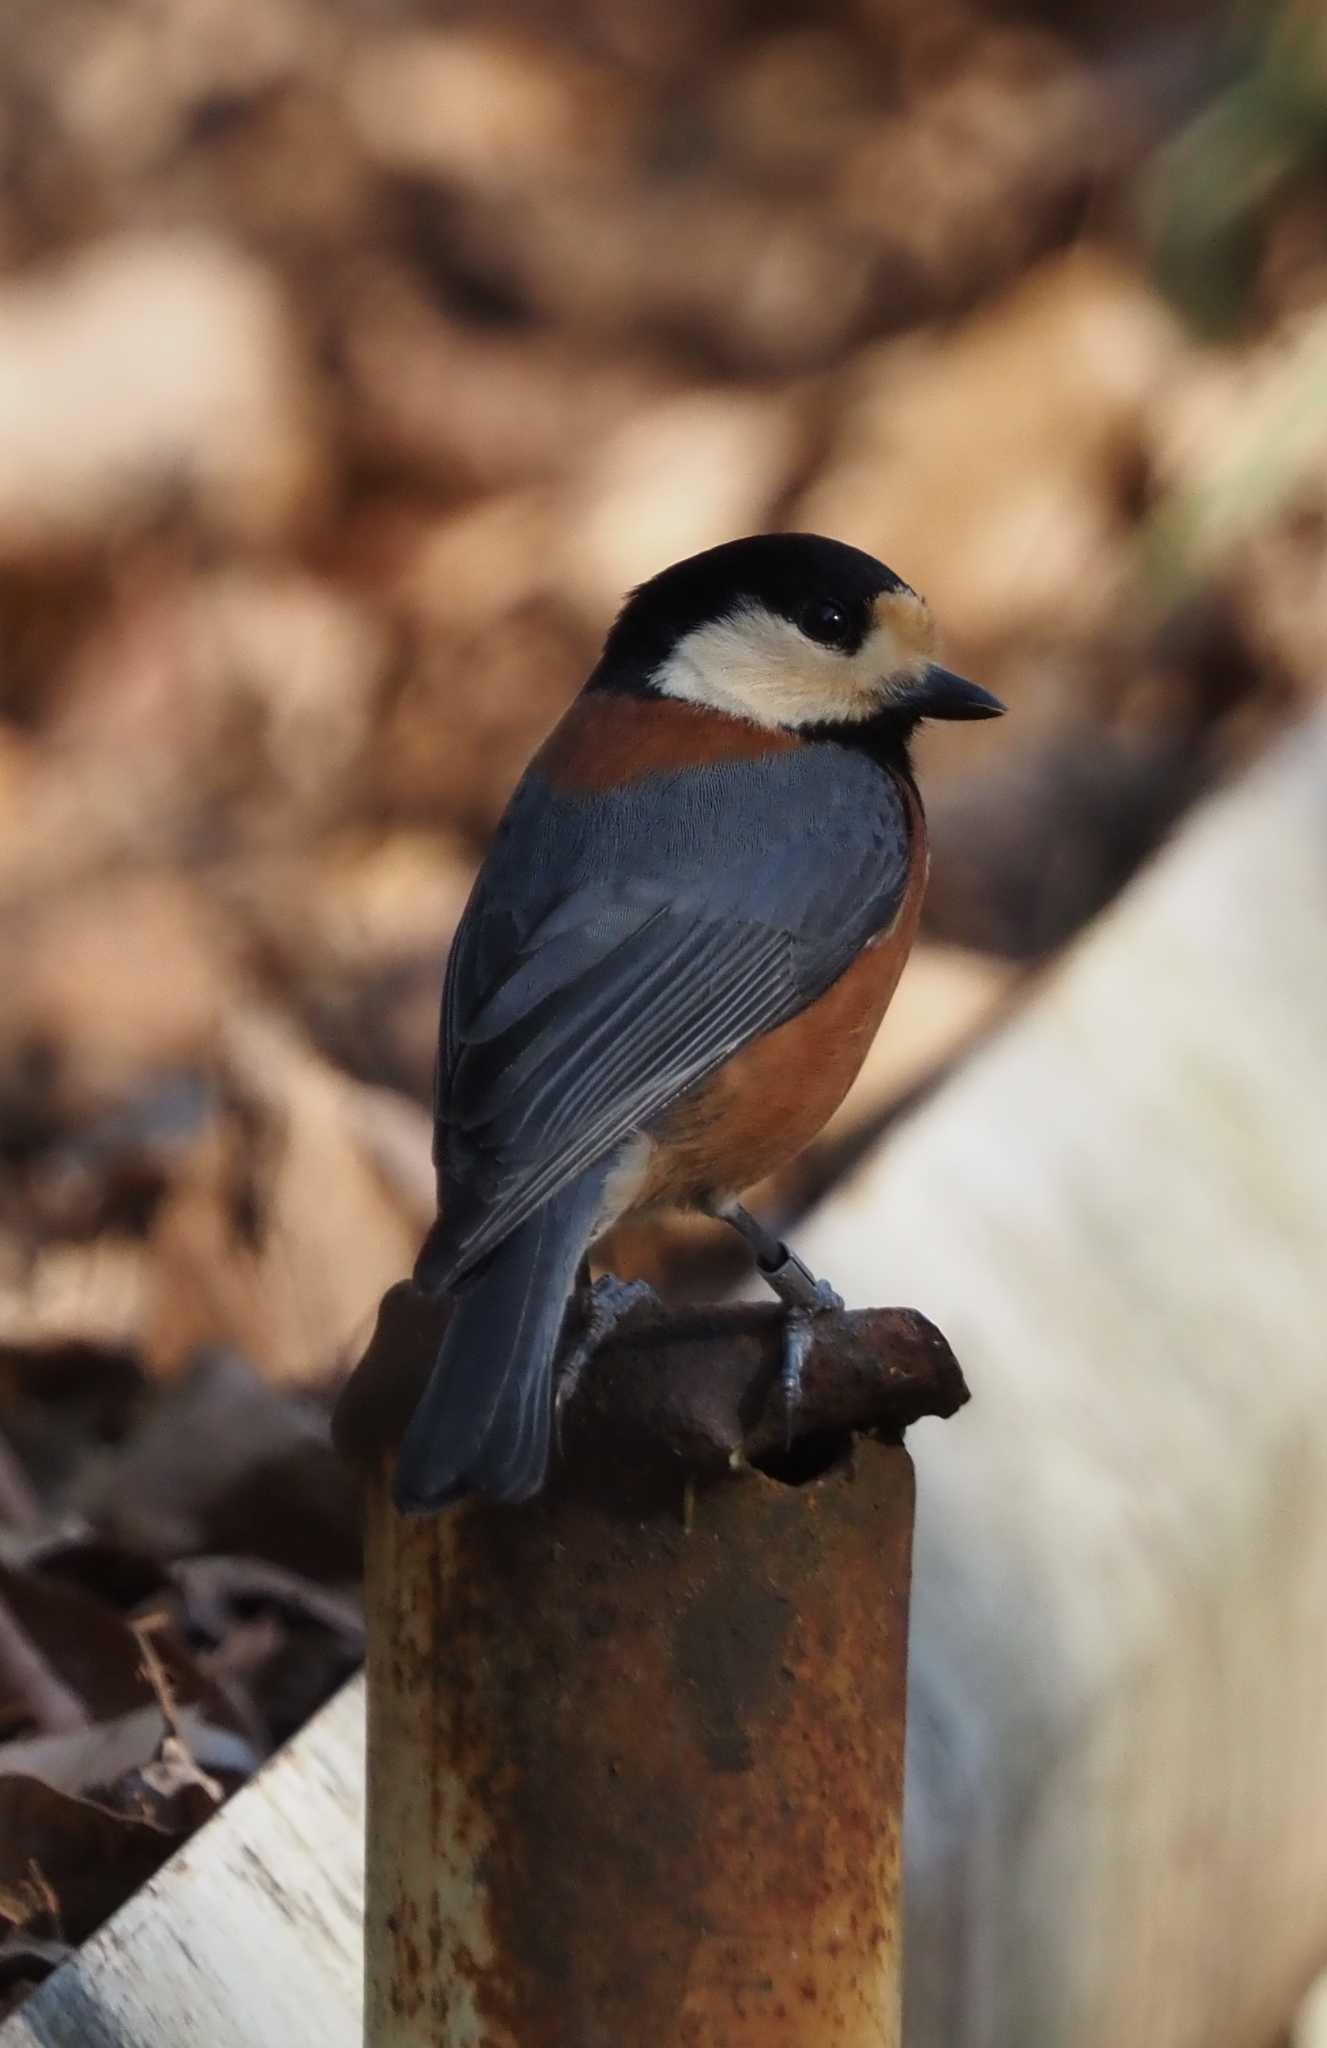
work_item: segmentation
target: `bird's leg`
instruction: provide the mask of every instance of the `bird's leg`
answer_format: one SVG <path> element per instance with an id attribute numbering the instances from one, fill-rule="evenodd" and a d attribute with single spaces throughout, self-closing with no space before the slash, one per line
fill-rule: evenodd
<path id="1" fill-rule="evenodd" d="M 728 1199 L 706 1205 L 709 1213 L 736 1230 L 751 1250 L 758 1270 L 786 1308 L 781 1381 L 788 1439 L 801 1396 L 803 1369 L 812 1344 L 812 1326 L 815 1315 L 844 1308 L 843 1300 L 827 1281 L 816 1278 L 802 1260 L 787 1245 L 736 1200 Z"/>
<path id="2" fill-rule="evenodd" d="M 577 1293 L 586 1301 L 581 1331 L 560 1365 L 559 1377 L 554 1399 L 554 1418 L 560 1444 L 561 1418 L 566 1404 L 574 1395 L 589 1360 L 633 1309 L 648 1302 L 658 1304 L 659 1298 L 654 1288 L 646 1281 L 624 1282 L 611 1274 L 604 1274 L 591 1285 L 589 1263 L 584 1260 L 578 1275 Z"/>
<path id="3" fill-rule="evenodd" d="M 726 1199 L 705 1205 L 707 1212 L 736 1230 L 751 1250 L 760 1274 L 789 1309 L 803 1309 L 811 1313 L 844 1308 L 843 1300 L 828 1283 L 815 1277 L 803 1261 L 763 1223 L 736 1200 Z"/>

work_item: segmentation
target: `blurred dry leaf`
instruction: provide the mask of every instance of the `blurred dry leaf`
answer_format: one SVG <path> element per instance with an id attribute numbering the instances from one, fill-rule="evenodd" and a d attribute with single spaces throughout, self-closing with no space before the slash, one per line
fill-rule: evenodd
<path id="1" fill-rule="evenodd" d="M 681 339 L 725 371 L 759 377 L 823 370 L 866 333 L 889 271 L 878 268 L 880 252 L 865 233 L 816 200 L 753 189 L 742 180 L 717 177 L 712 174 L 623 187 L 590 182 L 579 192 L 541 188 L 524 195 L 520 207 L 478 207 L 457 226 L 458 247 L 471 264 L 497 259 L 541 315 L 603 341 L 637 335 Z"/>
<path id="2" fill-rule="evenodd" d="M 949 335 L 891 345 L 864 359 L 827 468 L 798 505 L 796 524 L 844 536 L 894 562 L 933 600 L 944 631 L 962 650 L 1038 633 L 1058 636 L 1107 631 L 1129 588 L 1127 480 L 1139 470 L 1148 407 L 1163 382 L 1181 372 L 1186 354 L 1177 328 L 1138 275 L 1104 255 L 1080 253 L 1050 263 Z"/>
<path id="3" fill-rule="evenodd" d="M 118 1814 L 99 1804 L 58 1791 L 39 1780 L 16 1776 L 0 1777 L 0 1923 L 44 1933 L 52 1929 L 59 1938 L 77 1944 L 159 1868 L 182 1837 L 147 1821 Z"/>
<path id="4" fill-rule="evenodd" d="M 558 546 L 561 587 L 598 634 L 603 633 L 627 590 L 678 559 L 738 534 L 757 531 L 770 522 L 795 473 L 806 444 L 806 430 L 795 399 L 788 394 L 738 393 L 716 389 L 697 391 L 639 410 L 631 422 L 593 450 L 573 488 Z"/>
<path id="5" fill-rule="evenodd" d="M 111 1352 L 131 1350 L 145 1324 L 154 1280 L 143 1245 L 103 1237 L 85 1245 L 50 1245 L 35 1259 L 30 1248 L 0 1237 L 0 1349 L 19 1351 L 57 1350 L 70 1345 Z"/>
<path id="6" fill-rule="evenodd" d="M 364 1655 L 364 1623 L 357 1603 L 325 1590 L 292 1573 L 251 1558 L 225 1557 L 185 1561 L 175 1569 L 190 1615 L 216 1635 L 217 1648 L 200 1656 L 200 1663 L 222 1686 L 240 1686 L 253 1702 L 273 1741 L 280 1741 L 300 1725 L 359 1665 Z"/>
<path id="7" fill-rule="evenodd" d="M 546 601 L 525 605 L 482 633 L 434 637 L 422 644 L 379 735 L 371 770 L 387 801 L 402 818 L 433 824 L 442 816 L 485 843 L 531 755 L 575 695 L 586 671 L 584 635 L 561 607 Z"/>
<path id="8" fill-rule="evenodd" d="M 226 1018 L 217 1048 L 231 1107 L 210 1150 L 199 1147 L 164 1199 L 154 1221 L 152 1241 L 159 1279 L 157 1315 L 144 1343 L 158 1369 L 170 1370 L 206 1342 L 230 1342 L 280 1384 L 310 1384 L 322 1379 L 374 1310 L 380 1294 L 412 1263 L 418 1236 L 352 1132 L 344 1107 L 348 1083 L 280 1020 L 249 1010 Z"/>
<path id="9" fill-rule="evenodd" d="M 228 772 L 242 785 L 241 808 L 264 808 L 279 818 L 282 836 L 293 836 L 328 814 L 337 815 L 367 745 L 392 650 L 384 624 L 326 582 L 305 576 L 233 570 L 196 583 L 189 622 L 189 660 L 199 674 L 198 694 L 213 707 L 212 745 L 229 748 Z"/>
<path id="10" fill-rule="evenodd" d="M 609 175 L 631 126 L 630 95 L 621 76 L 540 38 L 520 36 L 502 28 L 472 25 L 378 37 L 361 48 L 347 79 L 348 102 L 357 128 L 374 157 L 393 171 L 432 178 L 447 186 L 499 194 L 551 178 Z"/>
<path id="11" fill-rule="evenodd" d="M 111 876 L 8 913 L 0 930 L 10 974 L 0 1026 L 0 1113 L 58 1129 L 86 1121 L 135 1097 L 147 1076 L 203 1068 L 213 1056 L 221 1017 L 232 996 L 236 965 L 223 920 L 199 889 L 166 872 Z"/>
<path id="12" fill-rule="evenodd" d="M 435 1217 L 437 1206 L 437 1179 L 432 1157 L 434 1122 L 431 1110 L 390 1089 L 363 1087 L 346 1091 L 346 1116 L 366 1157 L 370 1158 L 422 1236 Z"/>
<path id="13" fill-rule="evenodd" d="M 220 1641 L 231 1628 L 237 1615 L 251 1615 L 262 1607 L 279 1612 L 287 1619 L 316 1625 L 339 1637 L 350 1652 L 362 1654 L 365 1622 L 358 1603 L 314 1583 L 299 1574 L 260 1557 L 237 1555 L 181 1558 L 172 1569 L 172 1577 L 183 1593 L 190 1626 Z"/>
<path id="14" fill-rule="evenodd" d="M 1327 509 L 1327 313 L 1320 312 L 1284 327 L 1270 342 L 1238 359 L 1217 357 L 1158 413 L 1158 467 L 1168 486 L 1143 530 L 1144 595 L 1154 615 L 1161 616 L 1211 580 L 1239 549 L 1255 541 L 1286 508 L 1298 505 L 1322 515 Z"/>
<path id="15" fill-rule="evenodd" d="M 73 151 L 103 180 L 116 182 L 149 175 L 185 141 L 201 110 L 220 99 L 241 107 L 273 90 L 294 73 L 317 67 L 339 40 L 324 11 L 309 0 L 190 0 L 189 6 L 165 10 L 75 6 L 65 4 L 13 10 L 15 49 L 6 53 L 16 73 L 55 97 L 61 127 Z"/>
<path id="16" fill-rule="evenodd" d="M 296 1002 L 341 983 L 349 988 L 369 986 L 418 960 L 427 966 L 437 997 L 445 953 L 472 883 L 475 861 L 459 834 L 420 827 L 391 831 L 354 831 L 323 839 L 315 848 L 289 855 L 247 857 L 215 873 L 216 893 L 245 924 L 261 952 L 263 966 Z"/>
<path id="17" fill-rule="evenodd" d="M 1245 614 L 1251 639 L 1267 660 L 1285 671 L 1312 702 L 1327 690 L 1327 548 L 1323 547 L 1327 508 L 1327 496 L 1321 504 L 1278 521 L 1251 541 L 1241 564 Z"/>
<path id="18" fill-rule="evenodd" d="M 150 1765 L 159 1752 L 168 1728 L 158 1705 L 152 1703 L 71 1734 L 24 1738 L 0 1744 L 0 1777 L 35 1777 L 55 1790 L 76 1796 L 99 1791 Z M 203 1764 L 236 1778 L 248 1778 L 261 1760 L 246 1739 L 232 1731 L 214 1728 L 201 1712 L 185 1707 L 180 1713 L 192 1754 Z"/>
<path id="19" fill-rule="evenodd" d="M 1143 105 L 1136 80 L 1131 94 L 1108 100 L 1100 71 L 1088 70 L 1055 35 L 1032 27 L 975 25 L 963 64 L 918 82 L 918 89 L 847 139 L 834 158 L 837 206 L 846 219 L 879 240 L 889 256 L 882 288 L 898 325 L 974 299 L 1059 242 L 1091 182 L 1137 146 Z M 905 287 L 901 301 L 894 271 L 902 271 Z"/>
<path id="20" fill-rule="evenodd" d="M 360 832 L 325 842 L 314 854 L 246 859 L 214 877 L 218 895 L 247 928 L 266 981 L 275 984 L 324 1053 L 345 1068 L 424 1100 L 431 1094 L 443 961 L 472 882 L 474 859 L 453 836 L 408 829 L 385 836 Z M 352 1117 L 359 1115 L 354 1094 L 345 1098 Z"/>
<path id="21" fill-rule="evenodd" d="M 351 593 L 299 571 L 252 566 L 185 573 L 183 565 L 165 556 L 155 565 L 143 561 L 116 582 L 111 611 L 68 667 L 62 700 L 50 725 L 64 772 L 82 759 L 105 782 L 125 783 L 143 753 L 150 753 L 160 791 L 161 823 L 141 829 L 128 850 L 150 858 L 162 830 L 195 845 L 208 818 L 216 818 L 230 839 L 301 838 L 325 816 L 342 809 L 369 737 L 393 654 L 391 628 Z"/>
<path id="22" fill-rule="evenodd" d="M 416 532 L 395 591 L 413 621 L 426 631 L 500 630 L 503 617 L 549 591 L 553 584 L 549 557 L 561 530 L 561 506 L 549 490 L 538 487 L 500 492 L 475 500 Z"/>
<path id="23" fill-rule="evenodd" d="M 800 190 L 808 179 L 823 181 L 855 146 L 880 125 L 881 105 L 889 87 L 889 67 L 834 25 L 789 28 L 738 44 L 729 66 L 710 77 L 706 113 L 727 152 L 758 171 Z"/>
<path id="24" fill-rule="evenodd" d="M 361 460 L 447 493 L 476 493 L 549 479 L 602 434 L 631 417 L 637 405 L 678 384 L 677 375 L 639 347 L 573 347 L 565 337 L 491 325 L 472 326 L 446 316 L 402 268 L 377 258 L 357 260 L 344 277 L 341 350 L 355 406 L 348 427 Z"/>
<path id="25" fill-rule="evenodd" d="M 88 1711 L 76 1693 L 67 1685 L 25 1627 L 11 1602 L 0 1592 L 0 1728 L 28 1727 L 56 1738 L 83 1731 L 88 1723 Z"/>
<path id="26" fill-rule="evenodd" d="M 10 1653 L 23 1631 L 31 1658 L 43 1667 L 42 1689 L 4 1703 L 37 1731 L 0 1743 L 0 1920 L 30 1936 L 78 1941 L 154 1869 L 172 1845 L 210 1813 L 225 1793 L 255 1770 L 259 1754 L 234 1728 L 232 1715 L 216 1685 L 199 1671 L 164 1614 L 154 1618 L 151 1634 L 75 1583 L 31 1570 L 0 1570 L 0 1614 L 6 1629 L 6 1692 L 18 1669 Z M 46 1714 L 47 1697 L 57 1687 L 78 1713 Z M 206 1775 L 200 1758 L 225 1774 L 225 1784 Z"/>
<path id="27" fill-rule="evenodd" d="M 65 1503 L 107 1542 L 137 1555 L 160 1559 L 244 1548 L 268 1561 L 325 1581 L 353 1576 L 358 1558 L 358 1520 L 353 1486 L 331 1451 L 325 1412 L 314 1404 L 272 1388 L 236 1354 L 216 1349 L 204 1352 L 149 1406 L 123 1442 L 91 1452 L 64 1491 Z"/>
<path id="28" fill-rule="evenodd" d="M 289 536 L 306 518 L 326 487 L 324 454 L 306 370 L 277 285 L 251 258 L 211 235 L 129 235 L 99 244 L 40 276 L 8 283 L 0 297 L 0 560 L 17 561 L 104 544 L 109 532 L 187 508 L 214 535 L 260 544 Z"/>
<path id="29" fill-rule="evenodd" d="M 157 1696 L 144 1667 L 141 1647 L 133 1628 L 111 1605 L 71 1583 L 41 1573 L 0 1567 L 0 1595 L 49 1665 L 97 1721 L 109 1721 L 153 1703 Z M 228 1718 L 218 1694 L 197 1672 L 181 1640 L 164 1629 L 157 1651 L 183 1704 L 202 1703 L 219 1726 Z"/>

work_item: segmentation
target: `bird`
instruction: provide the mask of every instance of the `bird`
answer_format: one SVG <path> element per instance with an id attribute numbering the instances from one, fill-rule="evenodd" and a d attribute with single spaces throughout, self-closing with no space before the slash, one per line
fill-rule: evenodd
<path id="1" fill-rule="evenodd" d="M 805 1148 L 839 1105 L 861 1066 L 897 984 L 917 929 L 930 860 L 909 743 L 923 719 L 988 719 L 1005 709 L 994 695 L 936 662 L 933 615 L 916 591 L 870 553 L 819 535 L 780 531 L 731 540 L 670 566 L 629 594 L 580 693 L 531 761 L 501 818 L 453 938 L 444 977 L 435 1082 L 434 1157 L 439 1212 L 415 1262 L 414 1286 L 453 1305 L 430 1377 L 407 1425 L 396 1462 L 393 1497 L 402 1513 L 432 1512 L 472 1495 L 515 1504 L 540 1491 L 553 1453 L 555 1377 L 569 1308 L 594 1245 L 621 1218 L 673 1208 L 705 1211 L 738 1229 L 787 1311 L 785 1386 L 791 1401 L 814 1315 L 842 1303 L 739 1199 L 742 1193 Z M 605 1275 L 593 1288 L 580 1357 L 634 1304 L 640 1289 Z"/>

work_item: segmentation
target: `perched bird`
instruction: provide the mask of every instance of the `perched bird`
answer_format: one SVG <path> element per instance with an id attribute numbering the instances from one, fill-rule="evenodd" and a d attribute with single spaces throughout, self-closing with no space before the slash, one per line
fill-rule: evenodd
<path id="1" fill-rule="evenodd" d="M 839 1300 L 738 1203 L 739 1193 L 803 1149 L 838 1106 L 861 1065 L 897 983 L 917 928 L 928 863 L 925 822 L 908 755 L 919 720 L 985 718 L 1003 710 L 997 698 L 933 662 L 934 627 L 922 598 L 875 558 L 827 538 L 792 533 L 755 536 L 714 548 L 669 568 L 630 595 L 581 694 L 531 762 L 502 819 L 455 936 L 446 972 L 436 1084 L 435 1158 L 440 1212 L 415 1266 L 418 1286 L 455 1296 L 450 1324 L 399 1454 L 395 1498 L 404 1510 L 434 1509 L 470 1491 L 515 1502 L 539 1490 L 549 1461 L 555 1362 L 569 1300 L 590 1247 L 622 1215 L 671 1206 L 705 1209 L 740 1229 L 789 1311 L 787 1373 L 792 1392 L 811 1314 Z M 608 1279 L 595 1288 L 589 1332 L 600 1338 L 636 1292 Z"/>

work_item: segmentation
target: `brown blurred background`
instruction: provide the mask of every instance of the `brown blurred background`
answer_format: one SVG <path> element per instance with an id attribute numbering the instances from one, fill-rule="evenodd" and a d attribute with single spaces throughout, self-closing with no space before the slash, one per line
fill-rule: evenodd
<path id="1" fill-rule="evenodd" d="M 441 961 L 474 864 L 525 757 L 579 685 L 624 589 L 686 552 L 771 525 L 819 529 L 879 553 L 931 599 L 950 660 L 1006 698 L 1009 718 L 923 743 L 936 860 L 923 942 L 864 1082 L 818 1153 L 766 1201 L 791 1214 L 1016 1002 L 1036 970 L 1101 909 L 1191 803 L 1320 697 L 1327 628 L 1327 41 L 1317 7 L 979 5 L 977 0 L 855 0 L 828 5 L 577 0 L 470 8 L 369 0 L 11 0 L 0 18 L 0 1440 L 9 1621 L 94 1724 L 158 1699 L 149 1680 L 69 1663 L 95 1612 L 119 1651 L 148 1610 L 173 1640 L 186 1693 L 249 1748 L 210 1775 L 224 1791 L 354 1664 L 352 1583 L 354 1508 L 326 1449 L 322 1402 L 428 1220 L 427 1104 Z M 7 1906 L 20 1990 L 114 1901 L 115 1880 L 82 1915 Z M 58 1731 L 60 1711 L 0 1663 L 0 1736 Z M 686 1238 L 622 1246 L 622 1264 L 710 1286 Z M 70 1763 L 66 1790 L 161 1804 L 135 1759 L 121 1773 Z M 251 1571 L 222 1585 L 192 1567 L 241 1552 Z"/>

